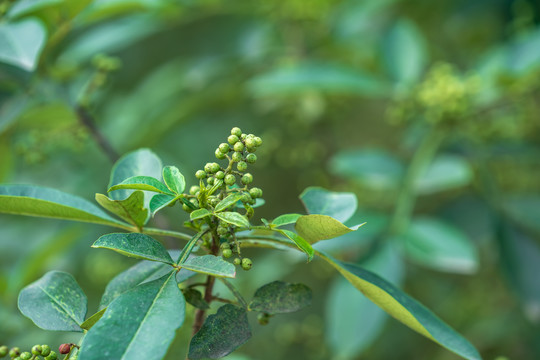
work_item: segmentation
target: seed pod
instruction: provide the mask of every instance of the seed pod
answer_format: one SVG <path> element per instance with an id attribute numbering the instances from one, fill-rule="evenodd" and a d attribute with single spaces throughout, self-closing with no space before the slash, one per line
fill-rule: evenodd
<path id="1" fill-rule="evenodd" d="M 216 158 L 222 160 L 220 159 L 224 159 L 226 158 L 226 154 L 220 151 L 220 149 L 219 148 L 215 150 L 215 156 Z"/>
<path id="2" fill-rule="evenodd" d="M 59 346 L 59 353 L 62 354 L 68 354 L 71 350 L 73 344 L 69 343 L 64 343 Z"/>
<path id="3" fill-rule="evenodd" d="M 224 249 L 222 252 L 222 256 L 225 258 L 230 258 L 233 254 L 231 249 Z"/>
<path id="4" fill-rule="evenodd" d="M 234 152 L 232 155 L 232 159 L 234 162 L 238 162 L 242 161 L 243 157 L 241 152 Z"/>
<path id="5" fill-rule="evenodd" d="M 226 185 L 233 186 L 231 185 L 235 184 L 236 180 L 235 176 L 231 174 L 227 174 L 224 179 Z"/>
<path id="6" fill-rule="evenodd" d="M 19 356 L 21 360 L 30 360 L 32 358 L 32 354 L 29 352 L 24 352 L 19 355 Z"/>

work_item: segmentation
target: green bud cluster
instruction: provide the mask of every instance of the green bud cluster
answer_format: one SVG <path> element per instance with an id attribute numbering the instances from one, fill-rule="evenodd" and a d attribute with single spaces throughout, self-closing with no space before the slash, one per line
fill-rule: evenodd
<path id="1" fill-rule="evenodd" d="M 34 345 L 30 351 L 26 351 L 22 352 L 20 348 L 14 347 L 10 349 L 6 345 L 0 346 L 0 358 L 7 356 L 14 360 L 35 360 L 39 359 L 50 360 L 57 360 L 58 356 L 49 346 L 45 344 L 46 345 Z"/>

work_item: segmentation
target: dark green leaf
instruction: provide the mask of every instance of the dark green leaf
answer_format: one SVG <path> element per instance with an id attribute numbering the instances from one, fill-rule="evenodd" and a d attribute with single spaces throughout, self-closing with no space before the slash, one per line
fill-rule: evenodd
<path id="1" fill-rule="evenodd" d="M 295 224 L 295 228 L 300 236 L 301 236 L 311 244 L 313 244 L 321 240 L 332 239 L 356 230 L 364 224 L 357 225 L 351 228 L 346 226 L 339 221 L 329 216 L 323 215 L 304 215 L 299 218 Z"/>
<path id="2" fill-rule="evenodd" d="M 199 309 L 206 310 L 210 308 L 209 304 L 204 300 L 201 292 L 193 288 L 189 288 L 182 291 L 187 303 L 188 303 L 195 307 Z"/>
<path id="3" fill-rule="evenodd" d="M 56 218 L 70 220 L 95 223 L 128 229 L 132 229 L 129 225 L 114 219 L 107 214 L 95 205 L 79 197 L 75 196 L 53 189 L 35 186 L 23 185 L 2 185 L 0 188 L 0 212 L 13 214 Z"/>
<path id="4" fill-rule="evenodd" d="M 469 184 L 473 178 L 473 171 L 467 161 L 460 157 L 448 155 L 440 155 L 430 164 L 421 176 L 419 176 L 415 184 L 416 192 L 423 195 L 429 194 L 461 187 Z"/>
<path id="5" fill-rule="evenodd" d="M 202 273 L 214 276 L 221 277 L 225 277 L 234 278 L 236 274 L 236 270 L 234 265 L 226 261 L 219 257 L 212 255 L 203 255 L 205 256 L 193 257 L 181 264 L 182 268 L 199 273 Z"/>
<path id="6" fill-rule="evenodd" d="M 42 329 L 60 331 L 82 331 L 80 326 L 84 321 L 87 310 L 87 300 L 86 296 L 73 277 L 68 273 L 57 271 L 52 271 L 47 273 L 40 279 L 24 288 L 19 295 L 18 304 L 20 311 Z"/>
<path id="7" fill-rule="evenodd" d="M 173 166 L 167 166 L 163 168 L 163 179 L 166 185 L 169 190 L 176 194 L 182 194 L 185 188 L 185 179 L 179 169 Z"/>
<path id="8" fill-rule="evenodd" d="M 189 349 L 189 359 L 194 360 L 207 358 L 216 359 L 224 357 L 232 352 L 247 341 L 251 337 L 251 333 L 245 309 L 230 304 L 226 304 L 218 309 L 217 313 L 209 316 L 197 334 L 192 338 Z"/>
<path id="9" fill-rule="evenodd" d="M 81 328 L 85 330 L 89 330 L 93 325 L 99 321 L 105 312 L 106 310 L 106 308 L 104 308 L 99 311 L 84 321 L 80 326 Z"/>
<path id="10" fill-rule="evenodd" d="M 238 213 L 234 212 L 222 212 L 220 213 L 216 213 L 215 216 L 219 218 L 221 220 L 227 223 L 243 228 L 249 228 L 250 224 L 246 217 L 243 216 Z"/>
<path id="11" fill-rule="evenodd" d="M 291 231 L 282 229 L 275 230 L 284 235 L 294 242 L 298 248 L 304 252 L 308 255 L 308 262 L 311 261 L 314 255 L 314 251 L 310 243 L 308 242 L 303 238 L 297 234 Z"/>
<path id="12" fill-rule="evenodd" d="M 299 217 L 303 216 L 299 214 L 284 214 L 279 216 L 272 221 L 272 225 L 277 227 L 281 226 L 295 223 Z"/>
<path id="13" fill-rule="evenodd" d="M 148 217 L 148 210 L 144 208 L 144 193 L 141 191 L 134 191 L 126 200 L 113 200 L 102 194 L 96 194 L 95 199 L 102 207 L 113 213 L 140 229 L 146 224 Z"/>
<path id="14" fill-rule="evenodd" d="M 540 209 L 540 195 L 526 195 L 514 196 L 504 199 L 502 204 L 504 212 L 513 220 L 522 225 L 540 234 L 540 212 L 537 210 Z"/>
<path id="15" fill-rule="evenodd" d="M 15 23 L 9 23 L 4 21 L 0 23 L 0 61 L 6 63 L 13 65 L 28 71 L 32 71 L 36 68 L 42 48 L 45 44 L 46 36 L 46 32 L 45 28 L 39 20 L 35 19 L 25 19 Z"/>
<path id="16" fill-rule="evenodd" d="M 200 209 L 197 209 L 190 213 L 190 218 L 191 220 L 195 220 L 199 219 L 212 215 L 212 213 L 208 210 L 204 208 Z"/>
<path id="17" fill-rule="evenodd" d="M 165 207 L 175 203 L 178 199 L 178 197 L 173 195 L 163 194 L 155 194 L 151 199 L 149 206 L 150 210 L 150 211 L 153 215 Z"/>
<path id="18" fill-rule="evenodd" d="M 279 281 L 275 281 L 261 287 L 256 291 L 252 300 L 249 305 L 249 310 L 273 314 L 294 312 L 303 309 L 311 304 L 312 296 L 312 292 L 310 288 L 302 284 L 292 284 Z"/>
<path id="19" fill-rule="evenodd" d="M 137 176 L 126 179 L 120 183 L 115 185 L 108 189 L 108 192 L 112 192 L 116 190 L 124 189 L 137 190 L 142 190 L 160 193 L 173 195 L 165 185 L 158 180 L 152 177 L 146 176 Z"/>
<path id="20" fill-rule="evenodd" d="M 123 294 L 110 304 L 101 319 L 87 332 L 77 360 L 129 359 L 134 360 L 161 360 L 165 355 L 170 344 L 174 338 L 176 330 L 182 325 L 185 315 L 185 301 L 177 285 L 174 271 L 169 274 L 156 280 L 142 284 Z"/>
<path id="21" fill-rule="evenodd" d="M 300 198 L 309 214 L 318 214 L 330 216 L 341 222 L 347 221 L 355 212 L 357 208 L 357 198 L 354 193 L 342 192 L 332 192 L 322 188 L 310 187 L 301 192 Z"/>
<path id="22" fill-rule="evenodd" d="M 217 204 L 214 210 L 216 212 L 221 212 L 232 206 L 238 202 L 243 196 L 243 193 L 237 192 L 232 194 L 231 194 Z"/>
<path id="23" fill-rule="evenodd" d="M 91 246 L 95 248 L 108 248 L 126 256 L 142 259 L 161 262 L 169 264 L 174 264 L 173 260 L 161 243 L 147 235 L 139 233 L 115 233 L 102 236 Z"/>

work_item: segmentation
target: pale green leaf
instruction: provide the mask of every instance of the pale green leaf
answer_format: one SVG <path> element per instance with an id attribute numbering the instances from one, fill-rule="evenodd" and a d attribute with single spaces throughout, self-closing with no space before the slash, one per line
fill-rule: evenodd
<path id="1" fill-rule="evenodd" d="M 304 215 L 298 219 L 295 225 L 295 228 L 299 235 L 311 244 L 313 244 L 321 240 L 331 239 L 357 230 L 362 224 L 352 227 L 348 227 L 332 217 L 324 215 Z"/>
<path id="2" fill-rule="evenodd" d="M 96 194 L 95 199 L 102 207 L 113 213 L 140 229 L 146 224 L 148 217 L 148 210 L 144 208 L 144 193 L 141 191 L 134 191 L 126 200 L 113 200 L 102 194 Z"/>
<path id="3" fill-rule="evenodd" d="M 274 219 L 271 224 L 277 227 L 296 223 L 297 219 L 303 215 L 300 214 L 283 214 Z"/>
<path id="4" fill-rule="evenodd" d="M 300 196 L 300 198 L 309 214 L 317 214 L 330 216 L 341 222 L 347 221 L 355 212 L 357 208 L 357 198 L 354 193 L 346 192 L 332 192 L 322 188 L 314 187 L 309 187 L 304 190 Z"/>
<path id="5" fill-rule="evenodd" d="M 194 210 L 194 211 L 190 213 L 190 218 L 191 220 L 195 220 L 203 218 L 209 216 L 213 215 L 212 214 L 210 211 L 204 208 L 202 208 L 200 209 Z"/>
<path id="6" fill-rule="evenodd" d="M 217 204 L 214 210 L 216 212 L 221 212 L 234 205 L 243 197 L 243 193 L 239 192 L 238 192 L 231 194 Z"/>
<path id="7" fill-rule="evenodd" d="M 137 190 L 142 190 L 160 193 L 173 195 L 165 185 L 158 180 L 152 177 L 146 176 L 137 176 L 126 179 L 120 183 L 115 185 L 108 189 L 108 192 L 112 192 L 116 190 L 124 189 Z"/>
<path id="8" fill-rule="evenodd" d="M 181 264 L 181 267 L 194 272 L 206 274 L 219 277 L 223 277 L 234 278 L 236 275 L 236 269 L 234 265 L 226 261 L 219 257 L 212 255 L 203 255 L 205 256 L 193 257 Z"/>
<path id="9" fill-rule="evenodd" d="M 291 231 L 283 229 L 278 229 L 274 231 L 276 231 L 284 235 L 294 242 L 298 248 L 304 252 L 308 255 L 308 262 L 312 260 L 314 255 L 314 251 L 310 243 L 305 240 L 304 238 L 297 234 Z"/>
<path id="10" fill-rule="evenodd" d="M 163 179 L 168 189 L 172 192 L 176 194 L 182 194 L 185 188 L 185 179 L 183 175 L 179 170 L 179 169 L 173 166 L 167 166 L 163 168 L 163 174 L 162 172 Z"/>
<path id="11" fill-rule="evenodd" d="M 28 71 L 33 71 L 36 67 L 38 63 L 40 54 L 45 44 L 47 35 L 45 28 L 39 20 L 30 18 L 18 22 L 10 23 L 4 21 L 0 23 L 0 61 L 6 63 L 13 65 Z"/>
<path id="12" fill-rule="evenodd" d="M 99 311 L 84 321 L 80 326 L 82 329 L 87 330 L 88 330 L 98 322 L 106 311 L 106 308 L 104 308 Z"/>
<path id="13" fill-rule="evenodd" d="M 223 212 L 219 213 L 213 214 L 221 220 L 227 223 L 243 228 L 249 228 L 250 224 L 247 218 L 235 212 Z"/>
<path id="14" fill-rule="evenodd" d="M 102 236 L 91 246 L 95 248 L 108 248 L 126 256 L 142 259 L 161 262 L 169 264 L 174 264 L 174 262 L 165 248 L 156 240 L 147 235 L 139 233 L 115 233 Z"/>

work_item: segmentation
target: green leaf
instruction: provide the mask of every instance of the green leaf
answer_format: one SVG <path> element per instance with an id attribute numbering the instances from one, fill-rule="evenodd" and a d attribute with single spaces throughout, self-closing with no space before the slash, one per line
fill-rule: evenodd
<path id="1" fill-rule="evenodd" d="M 449 190 L 468 185 L 473 180 L 473 171 L 468 162 L 464 159 L 460 157 L 451 155 L 439 155 L 424 171 L 422 175 L 418 177 L 418 179 L 415 184 L 416 193 L 423 195 L 436 193 L 436 192 Z"/>
<path id="2" fill-rule="evenodd" d="M 221 212 L 234 205 L 243 197 L 243 193 L 239 192 L 238 192 L 231 194 L 217 204 L 214 210 L 214 212 Z"/>
<path id="3" fill-rule="evenodd" d="M 357 198 L 354 193 L 344 192 L 332 192 L 322 188 L 314 187 L 309 187 L 304 190 L 300 196 L 300 198 L 309 214 L 318 214 L 330 216 L 341 222 L 347 221 L 355 212 L 357 208 Z"/>
<path id="4" fill-rule="evenodd" d="M 502 208 L 505 214 L 518 223 L 540 234 L 540 214 L 538 210 L 540 207 L 540 196 L 536 194 L 530 194 L 528 195 L 521 195 L 505 198 L 502 202 Z"/>
<path id="5" fill-rule="evenodd" d="M 182 291 L 187 303 L 188 303 L 195 307 L 199 309 L 206 310 L 210 308 L 209 304 L 204 300 L 201 292 L 193 288 L 188 288 Z"/>
<path id="6" fill-rule="evenodd" d="M 52 271 L 47 273 L 40 279 L 24 288 L 19 295 L 18 302 L 18 306 L 21 312 L 35 323 L 39 327 L 46 330 L 65 331 L 82 331 L 80 326 L 84 321 L 87 310 L 87 300 L 86 296 L 73 277 L 68 273 L 57 271 Z"/>
<path id="7" fill-rule="evenodd" d="M 98 203 L 104 208 L 140 229 L 146 224 L 148 217 L 148 210 L 144 208 L 144 193 L 141 191 L 134 191 L 126 200 L 113 200 L 102 194 L 96 194 L 95 198 Z"/>
<path id="8" fill-rule="evenodd" d="M 299 214 L 283 214 L 274 219 L 271 224 L 276 227 L 282 226 L 290 224 L 296 223 L 297 219 L 303 215 Z"/>
<path id="9" fill-rule="evenodd" d="M 312 296 L 312 292 L 310 288 L 303 284 L 292 284 L 279 281 L 274 281 L 257 289 L 252 300 L 249 305 L 249 310 L 262 312 L 270 314 L 287 313 L 294 312 L 302 309 L 307 306 L 311 305 Z"/>
<path id="10" fill-rule="evenodd" d="M 206 320 L 201 328 L 192 339 L 189 348 L 188 359 L 195 360 L 207 358 L 216 359 L 221 358 L 229 354 L 246 342 L 251 336 L 251 332 L 248 321 L 247 314 L 245 309 L 230 304 L 226 304 L 218 309 L 217 313 L 209 316 Z"/>
<path id="11" fill-rule="evenodd" d="M 345 263 L 336 260 L 321 252 L 316 253 L 327 261 L 343 275 L 348 281 L 368 298 L 392 316 L 415 331 L 434 341 L 442 346 L 466 359 L 473 360 L 482 360 L 477 351 L 469 342 L 430 311 L 422 305 L 397 288 L 393 285 L 372 272 L 368 271 L 357 265 Z"/>
<path id="12" fill-rule="evenodd" d="M 305 240 L 304 238 L 297 234 L 291 231 L 283 229 L 278 229 L 274 231 L 276 231 L 282 234 L 287 237 L 295 243 L 297 247 L 308 255 L 308 262 L 312 260 L 314 255 L 314 251 L 310 243 Z"/>
<path id="13" fill-rule="evenodd" d="M 155 194 L 151 199 L 149 206 L 150 210 L 151 213 L 154 214 L 165 207 L 170 205 L 177 201 L 180 198 L 177 196 L 165 194 Z"/>
<path id="14" fill-rule="evenodd" d="M 162 262 L 168 264 L 174 264 L 173 260 L 161 243 L 147 235 L 139 233 L 115 233 L 102 236 L 91 246 L 94 248 L 104 248 L 113 250 L 123 255 L 136 258 Z"/>
<path id="15" fill-rule="evenodd" d="M 250 224 L 247 218 L 235 212 L 223 212 L 219 213 L 213 214 L 221 220 L 227 223 L 243 228 L 250 228 Z"/>
<path id="16" fill-rule="evenodd" d="M 182 194 L 185 188 L 185 179 L 179 169 L 173 166 L 167 166 L 163 168 L 163 179 L 166 185 L 169 190 L 176 194 Z"/>
<path id="17" fill-rule="evenodd" d="M 298 219 L 295 225 L 295 228 L 299 235 L 301 236 L 311 244 L 313 244 L 321 240 L 331 239 L 357 230 L 362 224 L 357 225 L 351 228 L 346 226 L 338 220 L 326 215 L 304 215 Z"/>
<path id="18" fill-rule="evenodd" d="M 80 326 L 82 329 L 87 330 L 88 330 L 98 322 L 106 311 L 106 308 L 104 308 L 99 311 L 84 321 Z"/>
<path id="19" fill-rule="evenodd" d="M 420 264 L 437 270 L 449 272 L 466 274 L 476 272 L 478 265 L 478 258 L 476 250 L 470 240 L 458 229 L 435 219 L 427 218 L 417 218 L 412 221 L 410 226 L 406 233 L 400 240 L 407 256 L 412 260 Z"/>
<path id="20" fill-rule="evenodd" d="M 155 360 L 161 360 L 166 354 L 168 348 L 175 336 L 175 332 L 183 323 L 185 316 L 185 301 L 175 281 L 175 271 L 154 281 L 142 284 L 123 294 L 110 304 L 101 319 L 89 330 L 84 339 L 79 355 L 78 360 L 103 360 L 106 353 L 106 359 Z"/>
<path id="21" fill-rule="evenodd" d="M 195 220 L 199 219 L 212 215 L 212 213 L 208 210 L 204 208 L 199 209 L 195 210 L 194 211 L 190 213 L 190 218 L 191 220 Z"/>
<path id="22" fill-rule="evenodd" d="M 39 20 L 33 19 L 25 19 L 16 23 L 0 22 L 0 61 L 23 69 L 27 71 L 33 71 L 36 67 L 38 63 L 40 54 L 45 44 L 47 35 L 45 28 Z"/>
<path id="23" fill-rule="evenodd" d="M 116 185 L 115 185 L 108 189 L 108 192 L 112 192 L 121 189 L 142 190 L 173 195 L 165 185 L 158 180 L 152 177 L 144 176 L 135 176 L 127 179 Z"/>
<path id="24" fill-rule="evenodd" d="M 236 274 L 236 270 L 234 265 L 226 261 L 219 257 L 212 255 L 203 255 L 205 256 L 193 257 L 189 259 L 185 262 L 181 264 L 182 268 L 199 273 L 201 273 L 219 277 L 225 277 L 234 278 Z"/>
<path id="25" fill-rule="evenodd" d="M 119 221 L 111 217 L 95 205 L 82 198 L 53 189 L 35 186 L 25 185 L 2 185 L 0 188 L 0 212 L 12 214 L 45 217 L 95 223 L 128 229 L 132 229 L 130 225 Z"/>

